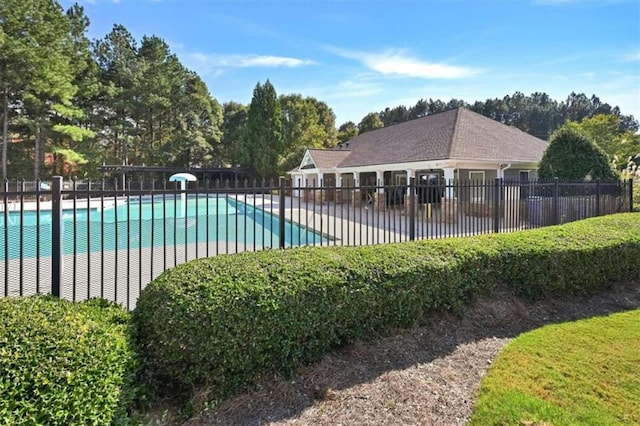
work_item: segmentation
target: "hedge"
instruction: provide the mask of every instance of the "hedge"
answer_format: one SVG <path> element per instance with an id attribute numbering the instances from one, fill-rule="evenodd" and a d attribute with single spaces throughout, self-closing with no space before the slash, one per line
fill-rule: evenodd
<path id="1" fill-rule="evenodd" d="M 611 282 L 640 278 L 640 217 L 633 214 L 621 214 L 535 230 L 444 240 L 431 240 L 376 246 L 307 248 L 228 255 L 186 263 L 164 273 L 143 291 L 133 314 L 134 332 L 143 357 L 142 364 L 148 379 L 159 387 L 185 391 L 205 386 L 213 397 L 223 397 L 271 372 L 293 372 L 302 364 L 317 359 L 334 347 L 393 328 L 412 326 L 425 311 L 457 309 L 479 294 L 503 285 L 510 287 L 515 294 L 531 298 L 566 295 L 596 291 Z"/>
<path id="2" fill-rule="evenodd" d="M 126 423 L 126 408 L 134 396 L 137 362 L 129 340 L 130 314 L 121 308 L 103 300 L 94 299 L 83 303 L 75 303 L 46 296 L 35 296 L 15 299 L 0 298 L 0 424 L 20 425 L 45 424 L 57 425 Z"/>

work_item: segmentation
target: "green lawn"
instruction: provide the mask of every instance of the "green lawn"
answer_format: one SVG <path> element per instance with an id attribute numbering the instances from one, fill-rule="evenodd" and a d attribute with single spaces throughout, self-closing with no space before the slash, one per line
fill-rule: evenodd
<path id="1" fill-rule="evenodd" d="M 516 425 L 619 425 L 640 424 L 640 309 L 608 316 L 549 326 L 521 335 L 510 343 L 499 356 L 482 382 L 471 423 L 473 425 L 511 424 Z"/>

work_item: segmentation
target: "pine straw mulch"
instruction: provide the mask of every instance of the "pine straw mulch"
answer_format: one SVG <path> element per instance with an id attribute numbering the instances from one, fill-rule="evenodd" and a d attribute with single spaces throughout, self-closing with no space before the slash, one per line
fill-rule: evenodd
<path id="1" fill-rule="evenodd" d="M 215 409 L 186 422 L 190 426 L 219 425 L 404 425 L 425 424 L 454 425 L 466 423 L 470 417 L 476 391 L 491 362 L 509 340 L 521 333 L 545 325 L 640 308 L 640 282 L 614 285 L 605 293 L 562 300 L 555 299 L 532 303 L 527 303 L 505 292 L 499 292 L 478 300 L 461 315 L 435 314 L 425 319 L 421 326 L 371 341 L 357 343 L 328 355 L 321 362 L 307 367 L 293 380 L 285 380 L 278 378 L 262 383 L 254 390 L 226 401 Z"/>

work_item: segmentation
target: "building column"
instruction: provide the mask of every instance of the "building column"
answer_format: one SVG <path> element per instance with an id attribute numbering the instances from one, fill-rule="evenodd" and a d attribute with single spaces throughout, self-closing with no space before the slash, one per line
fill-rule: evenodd
<path id="1" fill-rule="evenodd" d="M 303 184 L 303 181 L 304 175 L 293 175 L 292 178 L 292 188 L 293 186 L 292 196 L 300 198 L 301 194 L 301 188 Z"/>
<path id="2" fill-rule="evenodd" d="M 455 169 L 453 168 L 445 168 L 443 169 L 444 173 L 444 179 L 445 185 L 449 185 L 446 188 L 445 194 L 444 198 L 455 198 L 454 190 L 453 186 L 454 182 L 454 176 Z"/>
<path id="3" fill-rule="evenodd" d="M 314 198 L 316 203 L 321 204 L 324 200 L 324 192 L 325 188 L 324 181 L 324 173 L 319 171 L 318 172 L 318 180 L 315 186 L 317 188 L 314 192 Z"/>
<path id="4" fill-rule="evenodd" d="M 360 187 L 360 172 L 353 172 L 354 182 L 354 188 L 352 194 L 352 204 L 354 207 L 358 207 L 361 205 L 361 201 L 360 196 L 361 198 Z"/>
<path id="5" fill-rule="evenodd" d="M 454 176 L 455 168 L 444 168 L 444 179 L 446 187 L 444 197 L 441 201 L 441 216 L 444 223 L 456 223 L 457 217 L 457 211 L 458 205 L 453 186 L 454 182 Z"/>
<path id="6" fill-rule="evenodd" d="M 407 169 L 406 172 L 406 188 L 404 200 L 404 205 L 405 209 L 404 209 L 407 214 L 409 214 L 410 210 L 410 198 L 411 194 L 410 193 L 411 189 L 410 185 L 411 181 L 411 178 L 415 178 L 416 174 L 415 175 L 415 170 L 411 169 Z M 417 208 L 417 202 L 414 208 L 418 209 Z"/>
<path id="7" fill-rule="evenodd" d="M 376 189 L 374 197 L 374 203 L 375 207 L 381 210 L 386 209 L 386 202 L 384 188 L 384 170 L 376 170 Z"/>

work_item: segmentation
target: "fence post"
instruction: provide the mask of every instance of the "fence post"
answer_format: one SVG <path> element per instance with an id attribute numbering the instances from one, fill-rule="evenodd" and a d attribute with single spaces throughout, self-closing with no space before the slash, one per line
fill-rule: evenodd
<path id="1" fill-rule="evenodd" d="M 62 187 L 62 176 L 53 176 L 52 181 L 52 261 L 51 291 L 52 295 L 59 298 L 61 294 L 62 268 Z"/>
<path id="2" fill-rule="evenodd" d="M 553 209 L 553 225 L 558 225 L 560 221 L 559 220 L 559 178 L 555 177 L 557 178 L 554 178 L 553 197 L 552 202 L 553 206 L 552 211 Z"/>
<path id="3" fill-rule="evenodd" d="M 494 221 L 493 227 L 494 233 L 499 233 L 500 229 L 500 212 L 501 184 L 502 178 L 494 178 L 494 190 L 493 199 L 494 197 L 493 203 L 494 213 L 493 217 Z"/>
<path id="4" fill-rule="evenodd" d="M 282 250 L 285 248 L 285 189 L 285 178 L 281 176 L 279 179 L 279 246 Z"/>
<path id="5" fill-rule="evenodd" d="M 9 229 L 8 225 L 9 221 L 8 210 L 8 198 L 7 194 L 9 191 L 9 181 L 5 178 L 3 188 L 4 192 L 3 197 L 4 241 L 4 259 L 1 259 L 5 261 L 4 270 L 4 291 L 3 296 L 6 297 L 9 295 Z"/>
<path id="6" fill-rule="evenodd" d="M 634 179 L 632 178 L 630 178 L 628 188 L 629 186 L 629 212 L 633 212 L 634 203 L 633 196 L 633 185 Z"/>
<path id="7" fill-rule="evenodd" d="M 596 181 L 596 207 L 595 205 L 596 210 L 595 212 L 596 216 L 600 216 L 601 214 L 601 207 L 600 203 L 601 193 L 601 181 L 599 177 Z"/>
<path id="8" fill-rule="evenodd" d="M 415 177 L 411 177 L 409 183 L 409 209 L 410 213 L 409 214 L 409 240 L 411 241 L 415 240 L 415 231 L 416 209 L 416 200 L 415 191 L 416 193 Z"/>

